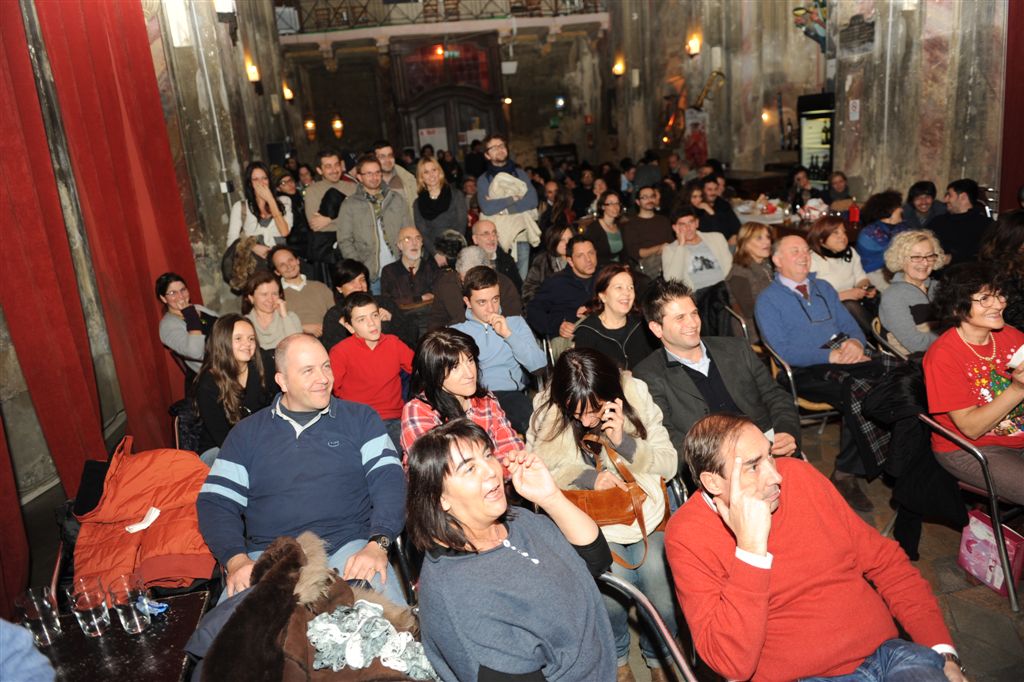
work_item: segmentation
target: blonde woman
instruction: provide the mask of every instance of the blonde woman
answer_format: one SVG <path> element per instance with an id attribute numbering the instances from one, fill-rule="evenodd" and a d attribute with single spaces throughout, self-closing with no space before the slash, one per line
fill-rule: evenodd
<path id="1" fill-rule="evenodd" d="M 446 182 L 444 171 L 434 158 L 424 158 L 417 163 L 416 174 L 418 194 L 413 204 L 414 222 L 424 239 L 424 248 L 427 254 L 435 259 L 439 267 L 447 268 L 447 261 L 444 255 L 437 252 L 435 248 L 435 241 L 447 230 L 452 229 L 461 234 L 466 234 L 468 215 L 467 206 L 464 194 Z"/>
<path id="2" fill-rule="evenodd" d="M 754 317 L 754 307 L 758 295 L 769 286 L 774 278 L 774 267 L 771 261 L 771 251 L 774 238 L 770 227 L 764 224 L 755 222 L 747 222 L 741 226 L 737 239 L 737 245 L 732 267 L 726 280 L 730 295 L 739 313 L 745 320 L 751 343 L 759 342 L 759 338 Z"/>
<path id="3" fill-rule="evenodd" d="M 895 274 L 889 286 L 882 294 L 879 312 L 880 321 L 888 333 L 888 340 L 896 346 L 910 353 L 925 352 L 939 336 L 932 328 L 931 304 L 934 300 L 938 284 L 931 278 L 932 272 L 944 263 L 945 255 L 937 238 L 930 230 L 912 230 L 899 233 L 893 238 L 884 255 L 886 267 Z"/>

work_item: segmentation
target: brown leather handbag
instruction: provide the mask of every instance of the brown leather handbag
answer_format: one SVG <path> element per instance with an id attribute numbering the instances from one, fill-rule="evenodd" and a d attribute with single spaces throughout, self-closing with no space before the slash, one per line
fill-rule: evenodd
<path id="1" fill-rule="evenodd" d="M 642 565 L 646 558 L 648 547 L 648 534 L 643 511 L 643 503 L 648 497 L 614 448 L 608 443 L 602 441 L 596 436 L 589 435 L 584 437 L 582 445 L 593 454 L 598 474 L 602 469 L 601 448 L 606 449 L 610 461 L 626 484 L 627 490 L 623 490 L 617 486 L 602 490 L 562 490 L 567 498 L 595 521 L 598 526 L 620 525 L 631 525 L 636 521 L 643 537 L 644 553 L 639 563 L 631 565 L 612 551 L 612 558 L 616 563 L 628 569 L 635 569 Z M 660 479 L 663 495 L 666 502 L 666 509 L 662 522 L 655 531 L 663 528 L 669 516 L 667 492 L 664 479 Z"/>

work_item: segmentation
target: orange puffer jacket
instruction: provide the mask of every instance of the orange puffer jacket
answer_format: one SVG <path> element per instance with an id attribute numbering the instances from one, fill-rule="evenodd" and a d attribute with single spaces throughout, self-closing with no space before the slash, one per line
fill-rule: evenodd
<path id="1" fill-rule="evenodd" d="M 196 578 L 209 579 L 216 563 L 199 530 L 195 499 L 210 470 L 193 452 L 171 449 L 158 449 L 131 454 L 131 436 L 126 436 L 113 456 L 105 481 L 103 494 L 96 509 L 77 518 L 82 524 L 75 548 L 75 577 L 98 576 L 105 587 L 120 574 L 138 573 L 147 586 L 175 588 L 189 586 Z M 125 527 L 142 522 L 150 508 L 158 508 L 159 514 L 149 527 L 130 533 Z"/>

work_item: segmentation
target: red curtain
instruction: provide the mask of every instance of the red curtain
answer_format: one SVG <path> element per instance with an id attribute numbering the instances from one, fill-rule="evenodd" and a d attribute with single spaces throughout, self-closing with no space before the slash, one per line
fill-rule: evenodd
<path id="1" fill-rule="evenodd" d="M 55 82 L 108 334 L 131 433 L 139 450 L 168 445 L 171 433 L 167 408 L 180 392 L 181 376 L 158 339 L 158 324 L 163 311 L 152 288 L 158 274 L 172 269 L 184 277 L 197 300 L 199 288 L 168 140 L 145 20 L 140 2 L 97 2 L 89 0 L 36 0 L 36 7 Z"/>
<path id="2" fill-rule="evenodd" d="M 162 312 L 152 290 L 156 276 L 169 269 L 183 275 L 198 300 L 199 288 L 172 161 L 141 3 L 79 0 L 36 0 L 35 4 L 53 74 L 101 304 L 131 434 L 140 449 L 169 445 L 171 437 L 167 408 L 180 391 L 181 376 L 158 339 L 158 322 Z M 0 166 L 0 204 L 4 209 L 3 264 L 0 268 L 0 303 L 44 436 L 68 496 L 75 496 L 85 459 L 106 457 L 92 358 L 18 2 L 0 2 L 0 85 L 6 95 L 0 98 Z M 28 551 L 5 435 L 0 431 L 0 528 L 4 528 L 0 558 L 0 613 L 9 614 L 10 598 L 26 585 Z"/>

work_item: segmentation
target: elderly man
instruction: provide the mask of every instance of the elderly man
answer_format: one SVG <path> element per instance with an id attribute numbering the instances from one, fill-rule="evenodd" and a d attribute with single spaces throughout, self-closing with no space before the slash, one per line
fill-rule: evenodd
<path id="1" fill-rule="evenodd" d="M 277 246 L 269 253 L 269 259 L 276 274 L 281 278 L 282 292 L 287 301 L 288 310 L 295 313 L 299 318 L 303 331 L 313 334 L 319 338 L 323 332 L 322 322 L 326 313 L 334 304 L 334 298 L 329 288 L 321 282 L 308 279 L 300 270 L 300 262 L 292 250 L 286 246 Z"/>
<path id="2" fill-rule="evenodd" d="M 758 426 L 745 417 L 718 413 L 699 420 L 687 436 L 683 455 L 702 492 L 691 497 L 667 524 L 665 547 L 679 599 L 699 654 L 710 667 L 725 678 L 769 682 L 785 680 L 863 682 L 963 682 L 962 668 L 937 602 L 928 585 L 895 542 L 885 538 L 855 515 L 814 467 L 796 458 L 772 459 L 771 446 Z M 900 639 L 894 617 L 914 641 Z"/>
<path id="3" fill-rule="evenodd" d="M 831 373 L 835 368 L 868 373 L 874 369 L 865 353 L 866 340 L 857 323 L 842 304 L 834 288 L 810 272 L 810 249 L 802 236 L 789 235 L 775 243 L 772 259 L 776 269 L 776 279 L 757 297 L 755 315 L 762 338 L 792 367 L 797 390 L 801 396 L 810 400 L 830 403 L 842 412 L 845 427 L 841 431 L 841 443 L 832 480 L 853 508 L 863 512 L 870 512 L 874 507 L 858 484 L 857 477 L 867 474 L 854 434 L 858 423 L 843 385 Z"/>
<path id="4" fill-rule="evenodd" d="M 390 190 L 388 186 L 383 184 L 381 166 L 374 156 L 364 156 L 356 163 L 356 174 L 360 185 L 351 197 L 342 204 L 338 217 L 340 228 L 338 234 L 338 247 L 343 257 L 355 259 L 365 264 L 370 272 L 370 288 L 373 293 L 380 294 L 380 278 L 382 269 L 398 259 L 398 233 L 407 223 L 408 211 L 405 200 L 399 193 Z"/>
<path id="5" fill-rule="evenodd" d="M 525 320 L 517 315 L 506 315 L 501 307 L 498 274 L 492 269 L 485 266 L 477 266 L 469 271 L 463 279 L 463 300 L 466 306 L 465 321 L 451 325 L 456 329 L 464 332 L 475 340 L 480 351 L 478 362 L 483 386 L 494 393 L 514 429 L 520 433 L 526 433 L 533 405 L 524 392 L 527 386 L 526 372 L 534 372 L 546 366 L 546 358 Z"/>
<path id="6" fill-rule="evenodd" d="M 671 281 L 652 284 L 643 301 L 643 310 L 651 332 L 662 342 L 663 350 L 655 351 L 635 367 L 633 375 L 647 383 L 654 400 L 663 413 L 663 422 L 680 454 L 685 436 L 697 421 L 708 414 L 723 412 L 743 414 L 752 419 L 771 442 L 773 455 L 794 455 L 798 450 L 800 434 L 800 418 L 789 394 L 774 381 L 765 366 L 754 354 L 744 339 L 727 337 L 702 337 L 700 316 L 691 291 L 684 283 Z"/>
<path id="7" fill-rule="evenodd" d="M 517 291 L 521 292 L 523 279 L 515 262 L 506 250 L 500 247 L 497 229 L 493 221 L 482 219 L 472 225 L 472 238 L 473 244 L 482 248 L 487 254 L 489 260 L 488 264 L 501 274 L 509 278 L 514 284 Z"/>
<path id="8" fill-rule="evenodd" d="M 427 329 L 431 331 L 464 321 L 466 309 L 463 299 L 463 279 L 470 270 L 481 265 L 493 268 L 492 262 L 484 249 L 478 246 L 467 246 L 460 251 L 456 259 L 454 271 L 443 272 L 436 282 L 434 289 L 435 298 L 428 318 Z M 515 316 L 522 315 L 523 310 L 520 296 L 513 282 L 501 272 L 497 272 L 501 310 L 505 316 Z"/>
<path id="9" fill-rule="evenodd" d="M 379 416 L 371 407 L 331 397 L 333 374 L 327 351 L 311 334 L 295 334 L 285 338 L 275 349 L 276 381 L 281 390 L 272 405 L 239 422 L 229 434 L 197 498 L 200 531 L 213 553 L 227 570 L 226 597 L 249 587 L 253 563 L 278 536 L 296 536 L 309 529 L 326 542 L 330 565 L 347 580 L 364 579 L 396 603 L 405 603 L 402 591 L 388 560 L 388 547 L 404 526 L 405 477 L 393 445 Z"/>
<path id="10" fill-rule="evenodd" d="M 385 266 L 381 274 L 381 289 L 383 295 L 389 297 L 402 306 L 413 306 L 430 303 L 435 297 L 431 290 L 440 274 L 440 270 L 432 258 L 423 258 L 424 239 L 416 227 L 408 226 L 400 229 L 398 237 L 398 247 L 401 255 L 400 260 Z"/>

